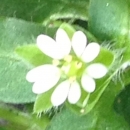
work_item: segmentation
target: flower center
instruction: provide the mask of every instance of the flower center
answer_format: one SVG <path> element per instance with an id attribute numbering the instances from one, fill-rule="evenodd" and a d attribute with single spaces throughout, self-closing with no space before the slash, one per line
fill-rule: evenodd
<path id="1" fill-rule="evenodd" d="M 63 64 L 61 68 L 61 69 L 65 75 L 66 74 L 70 79 L 70 77 L 74 77 L 81 76 L 82 73 L 85 67 L 84 68 L 84 64 L 81 60 L 77 59 L 78 58 L 71 55 L 69 55 L 65 57 L 64 60 Z"/>
<path id="2" fill-rule="evenodd" d="M 86 66 L 84 62 L 83 62 L 79 59 L 77 57 L 70 55 L 66 55 L 68 56 L 65 56 L 63 60 L 59 61 L 60 60 L 55 60 L 55 58 L 52 62 L 53 65 L 58 66 L 61 68 L 61 71 L 65 77 L 67 76 L 70 80 L 72 78 L 70 77 L 75 77 L 74 79 L 76 79 L 76 77 L 80 77 L 81 77 L 82 74 L 86 67 L 84 66 Z"/>

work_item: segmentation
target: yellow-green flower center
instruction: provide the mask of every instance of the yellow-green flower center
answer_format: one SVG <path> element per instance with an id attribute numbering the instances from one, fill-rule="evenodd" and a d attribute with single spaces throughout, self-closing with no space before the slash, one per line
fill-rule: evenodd
<path id="1" fill-rule="evenodd" d="M 59 61 L 60 60 L 55 60 L 55 59 L 52 61 L 53 65 L 58 66 L 62 69 L 61 70 L 62 74 L 66 77 L 67 76 L 70 80 L 72 79 L 76 79 L 76 77 L 81 77 L 81 74 L 82 76 L 84 70 L 85 70 L 86 67 L 84 66 L 86 66 L 85 63 L 78 58 L 74 56 L 70 55 L 66 55 L 68 56 L 65 56 L 63 60 Z"/>
<path id="2" fill-rule="evenodd" d="M 65 75 L 66 73 L 66 76 L 70 78 L 71 77 L 77 77 L 81 76 L 81 75 L 83 72 L 85 68 L 85 64 L 79 59 L 76 57 L 69 55 L 65 57 L 64 60 L 63 65 L 62 63 L 61 70 L 62 70 Z"/>

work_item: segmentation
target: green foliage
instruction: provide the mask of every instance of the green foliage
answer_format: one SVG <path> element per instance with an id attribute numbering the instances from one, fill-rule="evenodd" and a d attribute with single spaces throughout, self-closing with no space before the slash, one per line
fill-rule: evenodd
<path id="1" fill-rule="evenodd" d="M 20 47 L 16 48 L 16 53 L 20 56 L 25 59 L 30 63 L 35 66 L 39 66 L 40 65 L 52 63 L 52 59 L 47 56 L 42 52 L 41 52 L 37 46 L 33 44 L 31 45 L 27 45 Z"/>
<path id="2" fill-rule="evenodd" d="M 24 1 L 18 0 L 3 0 L 5 1 L 0 1 L 0 9 L 1 7 L 0 14 L 1 16 L 10 17 L 14 17 L 30 21 L 40 22 L 47 21 L 51 20 L 49 19 L 54 20 L 62 18 L 69 18 L 73 19 L 78 18 L 86 20 L 87 18 L 87 13 L 89 0 L 83 0 L 74 2 L 76 1 L 74 0 L 64 0 L 66 1 L 60 0 L 39 0 L 28 0 Z"/>
<path id="3" fill-rule="evenodd" d="M 130 90 L 130 86 L 126 86 L 128 87 L 116 98 L 115 107 L 116 108 L 118 113 L 122 116 L 124 116 L 124 118 L 129 124 L 130 120 L 130 113 L 129 108 L 130 110 L 130 104 L 129 106 L 130 102 L 130 97 L 129 96 Z M 120 107 L 117 107 L 117 103 L 118 105 Z"/>
<path id="4" fill-rule="evenodd" d="M 52 88 L 52 89 L 42 94 L 38 95 L 34 105 L 34 113 L 40 114 L 39 113 L 45 112 L 45 113 L 52 108 L 51 97 L 52 94 L 54 90 L 54 88 Z"/>
<path id="5" fill-rule="evenodd" d="M 23 46 L 23 51 L 27 51 L 25 46 L 29 44 L 35 43 L 36 36 L 44 32 L 47 34 L 48 33 L 52 36 L 55 31 L 56 30 L 51 28 L 46 30 L 46 28 L 40 25 L 35 24 L 33 23 L 27 22 L 20 20 L 14 19 L 8 18 L 10 19 L 1 19 L 0 22 L 0 70 L 1 77 L 0 78 L 1 85 L 0 94 L 0 100 L 6 102 L 15 103 L 19 103 L 32 102 L 35 100 L 35 96 L 32 92 L 32 88 L 30 83 L 27 82 L 25 78 L 27 73 L 32 67 L 32 66 L 29 62 L 25 60 L 20 57 L 15 53 L 15 49 L 16 49 L 18 53 L 22 55 L 23 54 L 20 48 Z M 35 60 L 32 55 L 31 55 L 27 57 L 28 53 L 28 52 L 25 58 L 32 58 L 33 60 L 31 63 Z M 31 49 L 27 50 L 30 52 L 30 51 L 34 51 L 33 49 L 34 47 L 30 45 Z M 38 51 L 38 56 L 42 53 Z M 33 55 L 36 52 L 32 52 Z M 39 57 L 42 59 L 45 57 Z M 37 64 L 41 64 L 39 63 L 35 63 L 35 65 Z"/>
<path id="6" fill-rule="evenodd" d="M 130 60 L 130 55 L 129 57 L 130 50 L 130 46 L 129 41 L 130 43 L 129 32 L 129 21 L 130 15 L 129 17 L 130 7 L 130 1 L 128 0 L 95 0 L 91 0 L 89 10 L 89 30 L 98 38 L 103 41 L 106 40 L 114 41 L 115 43 L 114 45 L 118 48 L 124 48 L 125 50 L 123 57 L 123 62 L 129 60 Z"/>
<path id="7" fill-rule="evenodd" d="M 116 40 L 125 36 L 126 34 L 127 36 L 128 24 L 128 16 L 129 18 L 128 12 L 129 0 L 98 0 L 96 1 L 92 0 L 90 1 L 89 16 L 89 28 L 92 33 L 96 35 L 96 37 L 100 38 L 102 40 L 112 40 L 114 37 L 114 40 Z"/>
<path id="8" fill-rule="evenodd" d="M 42 130 L 40 129 L 44 130 L 49 122 L 49 118 L 46 116 L 45 116 L 41 118 L 39 118 L 31 114 L 22 112 L 13 107 L 8 106 L 10 105 L 6 105 L 2 103 L 0 105 L 0 114 L 1 120 L 3 120 L 2 126 L 0 126 L 1 130 L 2 129 L 1 127 L 3 126 L 3 129 L 8 130 L 17 130 L 15 129 L 21 130 L 25 129 L 26 130 Z"/>
<path id="9" fill-rule="evenodd" d="M 114 52 L 113 53 L 111 49 L 103 47 L 101 47 L 100 52 L 98 56 L 99 57 L 95 57 L 97 58 L 92 62 L 97 63 L 102 63 L 103 64 L 110 69 L 113 65 L 114 63 L 115 65 L 116 55 Z"/>
<path id="10" fill-rule="evenodd" d="M 70 37 L 72 37 L 73 31 L 82 29 L 86 33 L 89 41 L 97 41 L 109 43 L 109 44 L 114 43 L 112 47 L 114 46 L 114 50 L 121 50 L 121 52 L 117 51 L 117 53 L 103 48 L 98 58 L 93 61 L 96 62 L 101 62 L 108 67 L 112 64 L 110 73 L 105 77 L 100 80 L 96 80 L 97 88 L 95 92 L 89 96 L 87 104 L 84 109 L 83 117 L 74 113 L 80 113 L 82 103 L 87 95 L 86 92 L 76 106 L 66 103 L 66 107 L 53 117 L 51 122 L 47 130 L 120 130 L 130 130 L 130 114 L 129 110 L 130 106 L 129 95 L 130 91 L 129 87 L 130 81 L 130 74 L 129 68 L 117 71 L 123 62 L 130 61 L 130 48 L 129 25 L 130 0 L 89 0 L 81 0 L 77 1 L 73 0 L 22 0 L 5 0 L 0 2 L 0 101 L 5 103 L 26 104 L 36 101 L 34 105 L 34 113 L 39 114 L 37 113 L 45 112 L 52 107 L 50 99 L 53 89 L 43 94 L 37 96 L 32 93 L 32 84 L 27 82 L 25 78 L 28 71 L 32 69 L 33 67 L 41 65 L 45 63 L 51 63 L 51 59 L 42 53 L 35 45 L 37 36 L 42 33 L 46 34 L 54 38 L 54 35 L 58 27 L 64 28 L 68 32 Z M 11 105 L 1 105 L 4 103 L 0 103 L 0 122 L 4 123 L 0 127 L 1 130 L 16 130 L 14 129 L 23 130 L 45 130 L 50 121 L 47 116 L 43 115 L 40 119 L 26 111 L 21 112 L 9 107 Z M 69 25 L 61 24 L 65 22 L 70 23 L 74 28 L 73 30 Z M 80 21 L 77 26 L 75 24 L 76 18 Z M 119 58 L 115 59 L 115 56 L 119 56 L 118 53 L 122 53 Z M 71 28 L 71 33 L 68 31 L 69 26 Z M 83 25 L 81 20 L 86 21 Z M 83 29 L 79 26 L 85 27 Z"/>

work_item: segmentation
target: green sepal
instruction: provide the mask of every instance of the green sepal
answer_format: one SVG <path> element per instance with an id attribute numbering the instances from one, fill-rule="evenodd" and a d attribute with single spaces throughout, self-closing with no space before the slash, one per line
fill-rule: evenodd
<path id="1" fill-rule="evenodd" d="M 115 57 L 114 51 L 113 53 L 112 51 L 105 48 L 101 47 L 99 55 L 98 55 L 94 61 L 91 62 L 94 63 L 101 63 L 105 65 L 107 67 L 109 67 L 114 63 L 115 59 L 116 55 Z"/>
<path id="2" fill-rule="evenodd" d="M 82 94 L 79 100 L 76 104 L 73 105 L 68 102 L 66 104 L 73 112 L 78 114 L 79 115 L 84 115 L 88 113 L 95 107 L 96 103 L 98 103 L 99 100 L 101 96 L 110 82 L 111 80 L 111 78 L 107 76 L 101 79 L 97 80 L 96 81 L 96 90 L 92 93 L 90 93 L 90 94 L 86 92 L 81 88 Z"/>
<path id="3" fill-rule="evenodd" d="M 74 27 L 67 23 L 62 23 L 64 24 L 61 24 L 60 28 L 64 29 L 68 35 L 70 39 L 71 39 L 76 30 L 75 31 Z"/>
<path id="4" fill-rule="evenodd" d="M 55 88 L 53 88 L 48 91 L 42 94 L 38 95 L 34 104 L 34 108 L 33 112 L 38 114 L 44 112 L 46 112 L 52 108 L 53 106 L 51 102 L 51 99 L 50 99 L 53 92 Z"/>
<path id="5" fill-rule="evenodd" d="M 26 60 L 31 64 L 35 66 L 39 66 L 40 65 L 52 63 L 52 59 L 46 55 L 40 50 L 39 49 L 36 45 L 30 44 L 31 45 L 27 45 L 19 47 L 16 48 L 15 52 L 20 56 Z"/>
<path id="6" fill-rule="evenodd" d="M 91 93 L 88 101 L 85 107 L 84 108 L 84 113 L 82 114 L 87 114 L 89 112 L 95 107 L 96 103 L 98 103 L 99 100 L 101 96 L 109 84 L 111 80 L 111 78 L 107 76 L 101 79 L 97 80 L 96 81 L 96 90 L 92 93 Z"/>

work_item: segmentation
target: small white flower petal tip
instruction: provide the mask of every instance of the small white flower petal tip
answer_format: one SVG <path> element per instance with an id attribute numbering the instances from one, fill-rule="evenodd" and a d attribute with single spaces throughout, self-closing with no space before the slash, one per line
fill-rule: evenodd
<path id="1" fill-rule="evenodd" d="M 128 67 L 130 67 L 130 61 L 126 61 L 128 62 L 123 63 L 121 67 L 122 70 L 124 70 Z"/>
<path id="2" fill-rule="evenodd" d="M 85 74 L 84 74 L 81 79 L 81 83 L 83 88 L 86 92 L 91 93 L 95 90 L 96 85 L 94 79 L 93 79 L 87 75 Z"/>
<path id="3" fill-rule="evenodd" d="M 56 40 L 57 46 L 57 50 L 54 51 L 58 51 L 59 55 L 60 55 L 60 59 L 64 58 L 64 57 L 70 53 L 71 49 L 71 42 L 67 34 L 63 29 L 59 28 L 56 33 Z"/>
<path id="4" fill-rule="evenodd" d="M 87 39 L 84 33 L 80 31 L 76 31 L 78 32 L 75 32 L 72 38 L 72 46 L 75 53 L 79 58 L 83 52 L 85 48 L 87 43 Z"/>
<path id="5" fill-rule="evenodd" d="M 37 37 L 37 45 L 42 52 L 48 56 L 54 59 L 60 59 L 64 58 L 64 56 L 68 55 L 70 53 L 71 47 L 71 43 L 69 38 L 66 32 L 62 29 L 58 29 L 56 35 L 56 41 L 50 37 L 46 35 L 42 34 Z"/>
<path id="6" fill-rule="evenodd" d="M 92 65 L 88 66 L 86 70 L 87 74 L 95 79 L 97 79 L 101 78 L 106 75 L 108 71 L 107 67 L 100 63 L 93 63 L 95 64 L 90 64 Z"/>
<path id="7" fill-rule="evenodd" d="M 56 67 L 56 66 L 45 64 L 47 65 L 43 65 L 35 68 L 28 72 L 26 78 L 29 82 L 35 82 L 33 86 L 32 91 L 37 94 L 40 94 L 47 91 L 56 85 L 57 81 L 58 82 L 60 78 L 60 72 L 59 68 Z"/>
<path id="8" fill-rule="evenodd" d="M 81 94 L 80 86 L 78 82 L 74 81 L 76 82 L 74 82 L 71 84 L 68 96 L 68 99 L 69 103 L 73 104 L 77 103 L 80 98 Z"/>
<path id="9" fill-rule="evenodd" d="M 98 55 L 100 51 L 100 45 L 97 43 L 93 43 L 95 42 L 88 44 L 83 53 L 81 57 L 83 61 L 87 63 L 93 61 Z"/>
<path id="10" fill-rule="evenodd" d="M 50 37 L 46 35 L 42 34 L 38 36 L 36 41 L 37 43 L 38 48 L 45 54 L 50 57 L 53 58 L 58 58 L 55 51 L 56 49 L 56 42 L 54 41 L 55 40 Z"/>
<path id="11" fill-rule="evenodd" d="M 64 81 L 58 85 L 52 94 L 51 99 L 51 103 L 52 101 L 53 106 L 58 106 L 64 103 L 67 97 L 69 92 L 70 84 L 69 80 L 65 80 L 67 81 Z"/>

